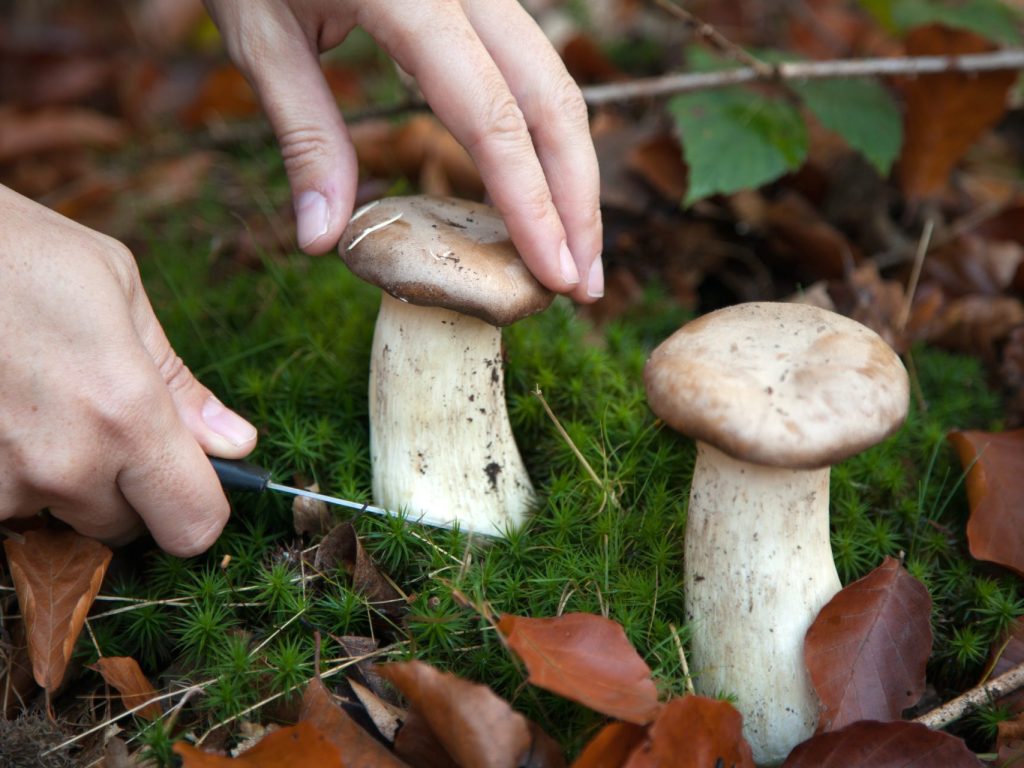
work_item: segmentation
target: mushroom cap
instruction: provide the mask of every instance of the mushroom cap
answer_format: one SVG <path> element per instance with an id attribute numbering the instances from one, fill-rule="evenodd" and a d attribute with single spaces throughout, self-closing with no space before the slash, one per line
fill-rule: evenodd
<path id="1" fill-rule="evenodd" d="M 379 287 L 397 299 L 417 305 L 441 307 L 478 318 L 499 327 L 546 309 L 555 295 L 537 281 L 520 258 L 495 207 L 454 198 L 426 196 L 388 197 L 367 205 L 354 214 L 340 241 L 339 252 L 350 269 L 362 279 Z"/>
<path id="2" fill-rule="evenodd" d="M 739 460 L 776 467 L 819 468 L 834 464 L 867 448 L 895 432 L 904 421 L 910 400 L 907 372 L 896 353 L 872 330 L 849 318 L 810 305 L 758 302 L 723 308 L 688 323 L 656 348 L 647 362 L 644 375 L 650 406 L 654 413 L 678 431 L 708 443 Z"/>

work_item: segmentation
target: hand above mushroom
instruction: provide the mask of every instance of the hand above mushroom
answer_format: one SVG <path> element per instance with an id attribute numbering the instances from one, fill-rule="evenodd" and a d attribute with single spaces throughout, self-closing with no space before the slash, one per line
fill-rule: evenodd
<path id="1" fill-rule="evenodd" d="M 311 253 L 325 253 L 337 243 L 353 209 L 357 173 L 356 160 L 346 128 L 319 66 L 318 54 L 340 44 L 356 24 L 364 27 L 417 82 L 433 111 L 470 153 L 523 261 L 543 285 L 585 303 L 603 295 L 602 238 L 598 191 L 598 169 L 583 99 L 556 52 L 524 9 L 515 0 L 429 3 L 388 0 L 338 0 L 329 4 L 315 0 L 205 0 L 223 35 L 231 57 L 254 85 L 279 140 L 292 187 L 300 246 Z"/>
<path id="2" fill-rule="evenodd" d="M 684 543 L 684 585 L 687 623 L 691 633 L 691 665 L 697 690 L 710 695 L 735 694 L 744 717 L 744 732 L 759 765 L 781 761 L 795 745 L 814 733 L 819 707 L 803 662 L 803 637 L 818 611 L 841 588 L 829 541 L 829 466 L 872 446 L 897 430 L 906 417 L 909 399 L 908 377 L 897 355 L 876 333 L 848 318 L 806 304 L 750 303 L 715 311 L 684 326 L 653 352 L 644 371 L 650 408 L 670 426 L 698 441 Z"/>

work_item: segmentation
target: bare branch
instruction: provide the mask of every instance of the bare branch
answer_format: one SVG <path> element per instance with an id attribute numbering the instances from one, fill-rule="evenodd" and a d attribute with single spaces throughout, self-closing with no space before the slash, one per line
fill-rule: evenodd
<path id="1" fill-rule="evenodd" d="M 939 707 L 915 719 L 914 722 L 920 723 L 934 729 L 944 728 L 988 701 L 992 701 L 1024 687 L 1024 664 L 1020 664 L 998 677 L 980 685 Z"/>
<path id="2" fill-rule="evenodd" d="M 889 76 L 916 76 L 951 72 L 972 73 L 1001 70 L 1024 69 L 1024 49 L 1006 49 L 988 53 L 957 55 L 851 59 L 781 63 L 764 74 L 753 67 L 746 67 L 710 72 L 672 74 L 653 78 L 639 79 L 626 82 L 587 86 L 582 89 L 587 104 L 592 107 L 640 99 L 660 97 L 747 83 L 762 82 L 777 79 L 783 81 L 800 81 L 854 77 Z"/>

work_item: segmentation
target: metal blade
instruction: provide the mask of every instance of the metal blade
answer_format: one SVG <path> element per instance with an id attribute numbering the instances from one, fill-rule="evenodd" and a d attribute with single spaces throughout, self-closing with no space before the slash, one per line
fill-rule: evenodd
<path id="1" fill-rule="evenodd" d="M 331 504 L 359 510 L 364 510 L 371 513 L 389 516 L 396 516 L 392 512 L 375 506 L 347 500 L 271 482 L 267 482 L 266 487 L 271 490 L 318 500 Z"/>

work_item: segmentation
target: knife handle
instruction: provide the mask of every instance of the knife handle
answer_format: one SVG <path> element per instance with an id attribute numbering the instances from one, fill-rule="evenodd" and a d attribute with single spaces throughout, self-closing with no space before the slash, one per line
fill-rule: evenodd
<path id="1" fill-rule="evenodd" d="M 269 470 L 254 464 L 239 460 L 231 460 L 213 457 L 208 457 L 224 489 L 228 490 L 262 492 L 266 489 L 271 476 Z"/>

